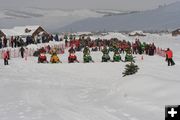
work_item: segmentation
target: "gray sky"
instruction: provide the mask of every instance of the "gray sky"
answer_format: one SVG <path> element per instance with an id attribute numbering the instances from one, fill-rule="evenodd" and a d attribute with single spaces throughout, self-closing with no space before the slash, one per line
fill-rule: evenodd
<path id="1" fill-rule="evenodd" d="M 141 10 L 152 9 L 158 7 L 159 5 L 168 4 L 176 1 L 180 1 L 180 0 L 0 0 L 0 8 L 3 9 L 8 8 L 13 8 L 17 7 L 20 8 L 21 6 L 26 7 L 32 7 L 49 8 L 53 8 L 72 9 L 79 9 L 83 8 L 98 9 L 111 9 L 130 10 Z"/>

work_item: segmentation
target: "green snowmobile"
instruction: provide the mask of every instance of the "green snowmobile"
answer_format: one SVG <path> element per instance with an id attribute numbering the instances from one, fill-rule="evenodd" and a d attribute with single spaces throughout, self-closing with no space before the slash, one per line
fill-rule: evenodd
<path id="1" fill-rule="evenodd" d="M 113 57 L 113 62 L 120 62 L 121 61 L 121 57 L 120 54 L 115 53 Z"/>
<path id="2" fill-rule="evenodd" d="M 103 54 L 102 58 L 102 62 L 106 62 L 110 61 L 110 57 L 109 54 Z"/>
<path id="3" fill-rule="evenodd" d="M 86 46 L 83 51 L 83 55 L 84 53 L 83 57 L 84 63 L 95 62 L 91 59 L 93 58 L 91 57 L 89 48 Z"/>
<path id="4" fill-rule="evenodd" d="M 109 50 L 107 47 L 103 47 L 105 48 L 102 50 L 103 55 L 102 58 L 102 62 L 106 62 L 110 61 Z"/>
<path id="5" fill-rule="evenodd" d="M 131 55 L 133 54 L 126 54 L 125 58 L 125 62 L 135 62 L 134 59 L 135 58 Z"/>
<path id="6" fill-rule="evenodd" d="M 84 63 L 94 62 L 92 59 L 92 58 L 89 54 L 85 54 L 83 57 Z"/>
<path id="7" fill-rule="evenodd" d="M 114 51 L 113 62 L 120 62 L 121 60 L 121 56 L 119 52 L 119 48 L 118 47 L 114 47 Z"/>

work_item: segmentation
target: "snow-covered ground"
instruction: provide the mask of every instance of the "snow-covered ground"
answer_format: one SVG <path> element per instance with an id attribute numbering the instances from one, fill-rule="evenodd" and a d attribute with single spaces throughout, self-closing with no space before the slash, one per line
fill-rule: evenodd
<path id="1" fill-rule="evenodd" d="M 63 64 L 37 64 L 37 58 L 33 57 L 29 57 L 27 61 L 20 58 L 11 58 L 9 66 L 2 66 L 3 62 L 1 59 L 0 62 L 0 120 L 164 120 L 164 111 L 165 105 L 179 104 L 180 98 L 179 94 L 180 88 L 180 78 L 179 80 L 180 66 L 180 42 L 178 37 L 174 38 L 169 35 L 147 35 L 149 36 L 140 39 L 140 40 L 154 43 L 163 48 L 171 47 L 174 52 L 174 57 L 176 65 L 168 68 L 164 58 L 159 56 L 148 56 L 144 55 L 144 60 L 141 60 L 141 56 L 137 55 L 136 58 L 136 63 L 140 69 L 138 73 L 132 76 L 122 77 L 122 73 L 124 70 L 125 63 L 100 63 L 101 59 L 102 53 L 98 52 L 92 52 L 92 57 L 97 63 L 86 63 L 88 64 L 81 63 L 67 64 L 67 52 L 63 55 L 59 55 L 61 60 L 63 61 Z M 80 51 L 77 55 L 79 60 L 82 61 L 82 54 Z M 127 38 L 131 40 L 135 38 Z"/>

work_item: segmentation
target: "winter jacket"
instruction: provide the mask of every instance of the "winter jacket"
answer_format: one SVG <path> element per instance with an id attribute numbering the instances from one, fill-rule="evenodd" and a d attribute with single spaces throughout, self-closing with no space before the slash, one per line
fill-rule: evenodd
<path id="1" fill-rule="evenodd" d="M 19 51 L 23 53 L 24 53 L 25 50 L 22 46 Z"/>
<path id="2" fill-rule="evenodd" d="M 8 59 L 8 54 L 9 53 L 5 52 L 3 54 L 3 59 Z"/>
<path id="3" fill-rule="evenodd" d="M 83 51 L 84 56 L 85 55 L 90 54 L 90 51 L 88 47 L 85 47 Z"/>
<path id="4" fill-rule="evenodd" d="M 75 49 L 72 47 L 67 51 L 70 53 L 75 53 Z"/>
<path id="5" fill-rule="evenodd" d="M 171 50 L 167 50 L 169 51 L 166 51 L 166 55 L 168 59 L 171 59 L 173 56 L 173 52 Z"/>

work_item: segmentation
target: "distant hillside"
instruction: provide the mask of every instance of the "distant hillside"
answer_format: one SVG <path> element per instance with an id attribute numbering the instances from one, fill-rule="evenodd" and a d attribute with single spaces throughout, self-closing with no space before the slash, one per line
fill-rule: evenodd
<path id="1" fill-rule="evenodd" d="M 115 31 L 122 31 L 141 30 L 158 30 L 158 31 L 170 29 L 174 29 L 178 27 L 180 27 L 180 2 L 175 2 L 177 3 L 169 4 L 171 5 L 162 6 L 156 9 L 142 12 L 132 12 L 128 14 L 111 15 L 99 18 L 90 18 L 76 22 L 58 29 L 58 31 L 96 31 L 100 30 Z"/>
<path id="2" fill-rule="evenodd" d="M 96 10 L 86 9 L 71 9 L 65 10 L 67 9 L 48 8 L 43 8 L 31 7 L 27 7 L 29 8 L 24 8 L 8 9 L 4 9 L 0 8 L 0 29 L 5 28 L 11 28 L 15 26 L 30 25 L 37 25 L 35 24 L 41 25 L 51 32 L 56 32 L 57 29 L 65 25 L 67 25 L 76 21 L 77 21 L 89 18 L 108 16 L 112 15 L 116 15 L 125 13 L 129 13 L 129 11 L 114 10 L 108 9 L 100 9 Z"/>

